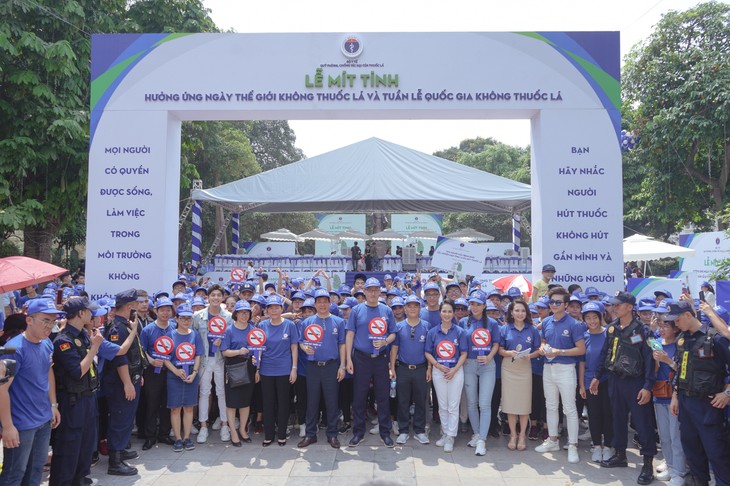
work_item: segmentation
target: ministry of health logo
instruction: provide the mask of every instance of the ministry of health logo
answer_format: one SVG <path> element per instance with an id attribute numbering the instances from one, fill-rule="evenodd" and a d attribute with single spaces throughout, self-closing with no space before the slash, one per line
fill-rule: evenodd
<path id="1" fill-rule="evenodd" d="M 341 46 L 342 53 L 349 58 L 356 58 L 362 53 L 363 49 L 363 43 L 358 37 L 353 35 L 350 35 L 346 37 Z"/>

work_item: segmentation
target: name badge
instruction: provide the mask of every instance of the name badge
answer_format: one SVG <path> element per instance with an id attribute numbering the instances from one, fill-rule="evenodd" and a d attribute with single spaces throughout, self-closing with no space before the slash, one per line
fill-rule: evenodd
<path id="1" fill-rule="evenodd" d="M 641 335 L 633 335 L 630 340 L 632 344 L 636 344 L 642 342 L 642 340 L 643 340 Z"/>

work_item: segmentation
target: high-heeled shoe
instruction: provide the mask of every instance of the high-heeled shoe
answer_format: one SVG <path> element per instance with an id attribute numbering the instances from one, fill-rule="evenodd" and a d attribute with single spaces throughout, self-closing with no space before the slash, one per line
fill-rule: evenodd
<path id="1" fill-rule="evenodd" d="M 524 434 L 520 434 L 518 439 L 517 446 L 517 450 L 522 451 L 526 450 L 526 437 Z"/>
<path id="2" fill-rule="evenodd" d="M 509 450 L 515 450 L 516 448 L 516 444 L 517 436 L 515 435 L 510 435 L 510 439 L 507 446 Z"/>

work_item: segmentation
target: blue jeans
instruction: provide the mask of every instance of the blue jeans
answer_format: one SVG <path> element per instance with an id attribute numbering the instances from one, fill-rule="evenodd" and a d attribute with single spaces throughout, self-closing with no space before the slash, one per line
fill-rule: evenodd
<path id="1" fill-rule="evenodd" d="M 2 473 L 0 473 L 0 486 L 38 486 L 42 482 L 43 468 L 46 463 L 49 449 L 51 429 L 50 422 L 48 422 L 34 429 L 18 431 L 20 445 L 16 448 L 3 448 L 3 460 Z"/>
<path id="2" fill-rule="evenodd" d="M 468 359 L 464 365 L 464 385 L 466 392 L 468 417 L 474 434 L 478 434 L 480 439 L 486 440 L 491 420 L 491 405 L 492 397 L 496 381 L 496 364 L 493 359 L 485 365 L 481 365 L 474 359 Z"/>

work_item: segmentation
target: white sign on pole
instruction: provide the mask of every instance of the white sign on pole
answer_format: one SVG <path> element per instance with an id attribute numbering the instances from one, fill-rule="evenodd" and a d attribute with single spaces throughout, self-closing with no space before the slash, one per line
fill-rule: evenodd
<path id="1" fill-rule="evenodd" d="M 484 246 L 459 240 L 455 240 L 440 236 L 436 242 L 435 251 L 432 260 L 432 266 L 449 272 L 455 275 L 465 276 L 466 275 L 479 275 L 483 272 L 484 264 L 487 254 L 487 248 Z"/>

